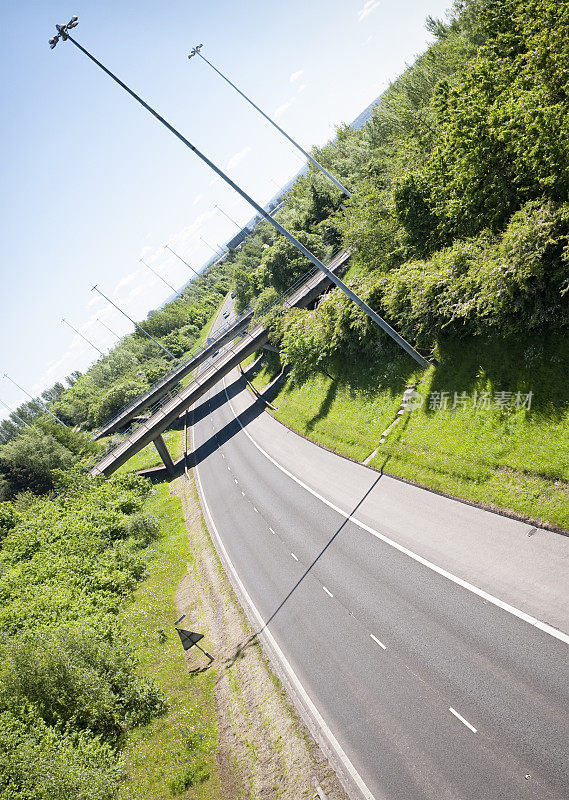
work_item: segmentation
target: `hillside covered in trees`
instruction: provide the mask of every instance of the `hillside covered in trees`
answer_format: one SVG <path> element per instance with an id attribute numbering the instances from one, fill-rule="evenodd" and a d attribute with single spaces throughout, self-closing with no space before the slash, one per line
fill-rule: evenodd
<path id="1" fill-rule="evenodd" d="M 320 257 L 344 245 L 353 248 L 359 291 L 417 346 L 431 352 L 441 335 L 463 336 L 491 332 L 501 335 L 564 326 L 569 322 L 567 253 L 569 168 L 567 47 L 569 12 L 568 3 L 470 0 L 456 3 L 449 21 L 429 20 L 428 27 L 438 40 L 387 90 L 363 129 L 339 128 L 335 142 L 315 153 L 317 158 L 349 187 L 354 197 L 348 201 L 314 168 L 293 187 L 278 219 Z M 310 315 L 311 325 L 300 322 L 308 312 L 299 312 L 297 325 L 285 324 L 284 351 L 292 366 L 310 367 L 310 358 L 329 359 L 347 352 L 348 339 L 357 340 L 357 347 L 376 352 L 376 331 L 362 316 L 339 296 Z M 273 291 L 280 292 L 309 266 L 264 223 L 255 237 L 234 256 L 234 287 L 240 306 Z M 311 344 L 302 348 L 303 332 Z"/>

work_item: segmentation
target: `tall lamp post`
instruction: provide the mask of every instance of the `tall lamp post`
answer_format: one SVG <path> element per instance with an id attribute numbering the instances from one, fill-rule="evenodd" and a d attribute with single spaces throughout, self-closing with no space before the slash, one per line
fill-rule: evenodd
<path id="1" fill-rule="evenodd" d="M 96 284 L 91 289 L 95 291 L 112 305 L 124 316 L 139 330 L 148 338 L 152 341 L 175 362 L 177 361 L 176 357 L 166 348 L 155 339 L 143 328 L 111 300 L 102 292 L 98 288 Z"/>
<path id="2" fill-rule="evenodd" d="M 97 321 L 104 327 L 114 336 L 120 341 L 122 338 L 107 325 L 103 321 L 98 318 L 97 317 Z"/>
<path id="3" fill-rule="evenodd" d="M 207 59 L 202 55 L 201 50 L 204 44 L 199 44 L 191 50 L 188 56 L 190 60 L 193 56 L 198 56 L 205 62 L 224 80 L 234 89 L 291 143 L 297 150 L 329 179 L 333 182 L 336 187 L 347 197 L 351 197 L 351 192 L 345 187 L 285 131 L 228 78 Z"/>
<path id="4" fill-rule="evenodd" d="M 0 402 L 5 408 L 9 409 L 8 410 L 14 418 L 27 427 L 32 427 L 27 422 L 20 417 L 19 416 L 11 407 L 2 400 L 0 398 Z"/>
<path id="5" fill-rule="evenodd" d="M 141 258 L 138 260 L 145 266 L 157 277 L 175 293 L 178 294 L 178 290 L 177 290 L 162 276 Z"/>
<path id="6" fill-rule="evenodd" d="M 70 328 L 86 342 L 102 356 L 104 356 L 104 353 L 86 337 L 65 319 L 62 317 L 62 323 L 66 324 Z"/>
<path id="7" fill-rule="evenodd" d="M 201 278 L 213 289 L 217 291 L 222 291 L 217 289 L 213 283 L 209 279 L 209 278 L 202 273 L 198 272 L 186 261 L 167 244 L 163 246 L 167 249 L 187 267 L 197 278 Z M 224 294 L 223 292 L 220 293 Z"/>
<path id="8" fill-rule="evenodd" d="M 243 226 L 241 226 L 231 217 L 216 203 L 214 205 L 215 209 L 216 208 L 231 222 L 241 231 L 243 228 Z"/>
<path id="9" fill-rule="evenodd" d="M 206 156 L 202 153 L 185 137 L 123 82 L 92 55 L 69 34 L 69 29 L 75 27 L 79 22 L 74 16 L 66 26 L 56 26 L 58 34 L 50 40 L 50 48 L 54 48 L 60 39 L 70 41 L 160 122 L 244 199 L 265 219 L 301 252 L 305 257 L 327 276 L 331 282 L 343 291 L 350 299 L 424 368 L 430 366 L 429 362 L 369 306 L 362 300 L 297 239 L 266 211 Z"/>
<path id="10" fill-rule="evenodd" d="M 35 403 L 39 405 L 47 413 L 52 417 L 59 423 L 65 427 L 69 427 L 65 423 L 60 420 L 57 416 L 50 411 L 47 407 L 39 398 L 35 398 L 18 384 L 6 373 L 4 373 L 4 377 L 8 380 L 25 394 Z"/>
<path id="11" fill-rule="evenodd" d="M 216 249 L 202 237 L 200 236 L 200 240 L 218 257 L 220 258 L 223 254 L 223 250 L 218 244 L 218 248 Z"/>

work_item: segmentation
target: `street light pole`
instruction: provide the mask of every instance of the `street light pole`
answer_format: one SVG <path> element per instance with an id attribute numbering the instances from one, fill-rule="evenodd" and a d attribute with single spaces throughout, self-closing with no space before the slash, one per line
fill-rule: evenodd
<path id="1" fill-rule="evenodd" d="M 5 372 L 3 377 L 7 379 L 25 394 L 35 403 L 42 407 L 46 413 L 47 413 L 52 417 L 59 423 L 65 427 L 69 427 L 52 413 L 47 407 L 39 398 L 35 398 L 18 384 Z"/>
<path id="2" fill-rule="evenodd" d="M 216 208 L 231 222 L 241 231 L 243 228 L 243 226 L 241 226 L 231 217 L 216 203 L 214 205 L 215 209 Z"/>
<path id="3" fill-rule="evenodd" d="M 97 321 L 102 325 L 114 336 L 120 341 L 122 338 L 108 326 L 103 321 L 98 318 L 97 317 Z"/>
<path id="4" fill-rule="evenodd" d="M 141 258 L 138 260 L 145 266 L 157 277 L 174 292 L 178 295 L 178 291 L 168 282 L 155 270 L 149 265 Z"/>
<path id="5" fill-rule="evenodd" d="M 86 342 L 102 356 L 106 355 L 79 331 L 65 319 L 62 317 L 62 322 L 66 324 L 69 327 Z"/>
<path id="6" fill-rule="evenodd" d="M 98 289 L 97 285 L 93 285 L 92 290 L 94 290 L 111 304 L 139 330 L 148 338 L 154 342 L 159 348 L 169 356 L 172 360 L 177 361 L 176 357 L 146 331 L 136 322 L 103 293 Z"/>
<path id="7" fill-rule="evenodd" d="M 218 245 L 218 249 L 217 250 L 202 237 L 200 236 L 200 240 L 218 257 L 220 258 L 223 254 L 223 252 L 222 248 Z"/>
<path id="8" fill-rule="evenodd" d="M 11 415 L 26 427 L 32 427 L 27 422 L 20 417 L 19 416 L 11 407 L 2 400 L 0 398 L 0 403 L 6 408 L 10 411 Z"/>
<path id="9" fill-rule="evenodd" d="M 68 26 L 59 26 L 57 36 L 50 40 L 50 45 L 53 49 L 60 37 L 71 42 L 149 112 L 232 188 L 309 260 L 328 277 L 330 281 L 344 292 L 350 299 L 424 368 L 429 368 L 429 362 L 422 356 L 382 318 L 362 300 L 331 271 L 298 240 L 276 220 L 259 204 L 254 200 L 206 156 L 202 153 L 185 137 L 123 82 L 69 35 L 68 30 L 70 24 L 74 27 L 77 23 L 75 17 Z"/>
<path id="10" fill-rule="evenodd" d="M 209 279 L 209 278 L 202 273 L 198 272 L 190 266 L 188 262 L 187 262 L 167 244 L 163 246 L 170 251 L 174 256 L 184 263 L 187 268 L 198 278 L 203 279 L 213 290 L 220 291 L 215 286 Z"/>
<path id="11" fill-rule="evenodd" d="M 329 178 L 340 191 L 349 198 L 352 193 L 345 187 L 332 175 L 315 159 L 270 117 L 258 106 L 242 91 L 206 58 L 202 55 L 201 50 L 204 45 L 200 44 L 193 48 L 188 57 L 190 59 L 196 55 L 204 61 L 224 80 L 234 89 L 289 141 L 296 148 L 318 169 L 328 178 Z"/>

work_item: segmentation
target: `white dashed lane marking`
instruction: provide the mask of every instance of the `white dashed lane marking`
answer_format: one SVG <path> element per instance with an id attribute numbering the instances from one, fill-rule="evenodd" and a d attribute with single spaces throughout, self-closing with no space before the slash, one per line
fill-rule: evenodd
<path id="1" fill-rule="evenodd" d="M 477 729 L 463 717 L 454 709 L 451 707 L 449 707 L 449 711 L 467 727 L 474 733 L 477 733 Z"/>

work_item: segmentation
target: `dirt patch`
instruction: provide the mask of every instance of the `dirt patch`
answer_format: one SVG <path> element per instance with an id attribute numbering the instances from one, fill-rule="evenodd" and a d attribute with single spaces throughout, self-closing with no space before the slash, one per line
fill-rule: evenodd
<path id="1" fill-rule="evenodd" d="M 172 492 L 181 496 L 194 563 L 190 573 L 181 581 L 176 597 L 179 614 L 186 614 L 189 627 L 206 635 L 201 645 L 216 658 L 210 668 L 204 655 L 192 648 L 185 656 L 191 673 L 215 668 L 217 675 L 215 692 L 219 739 L 218 763 L 225 797 L 229 800 L 307 800 L 316 796 L 315 783 L 319 784 L 328 800 L 349 800 L 336 775 L 291 704 L 280 682 L 273 672 L 224 572 L 205 525 L 194 484 L 182 477 L 173 484 Z"/>

